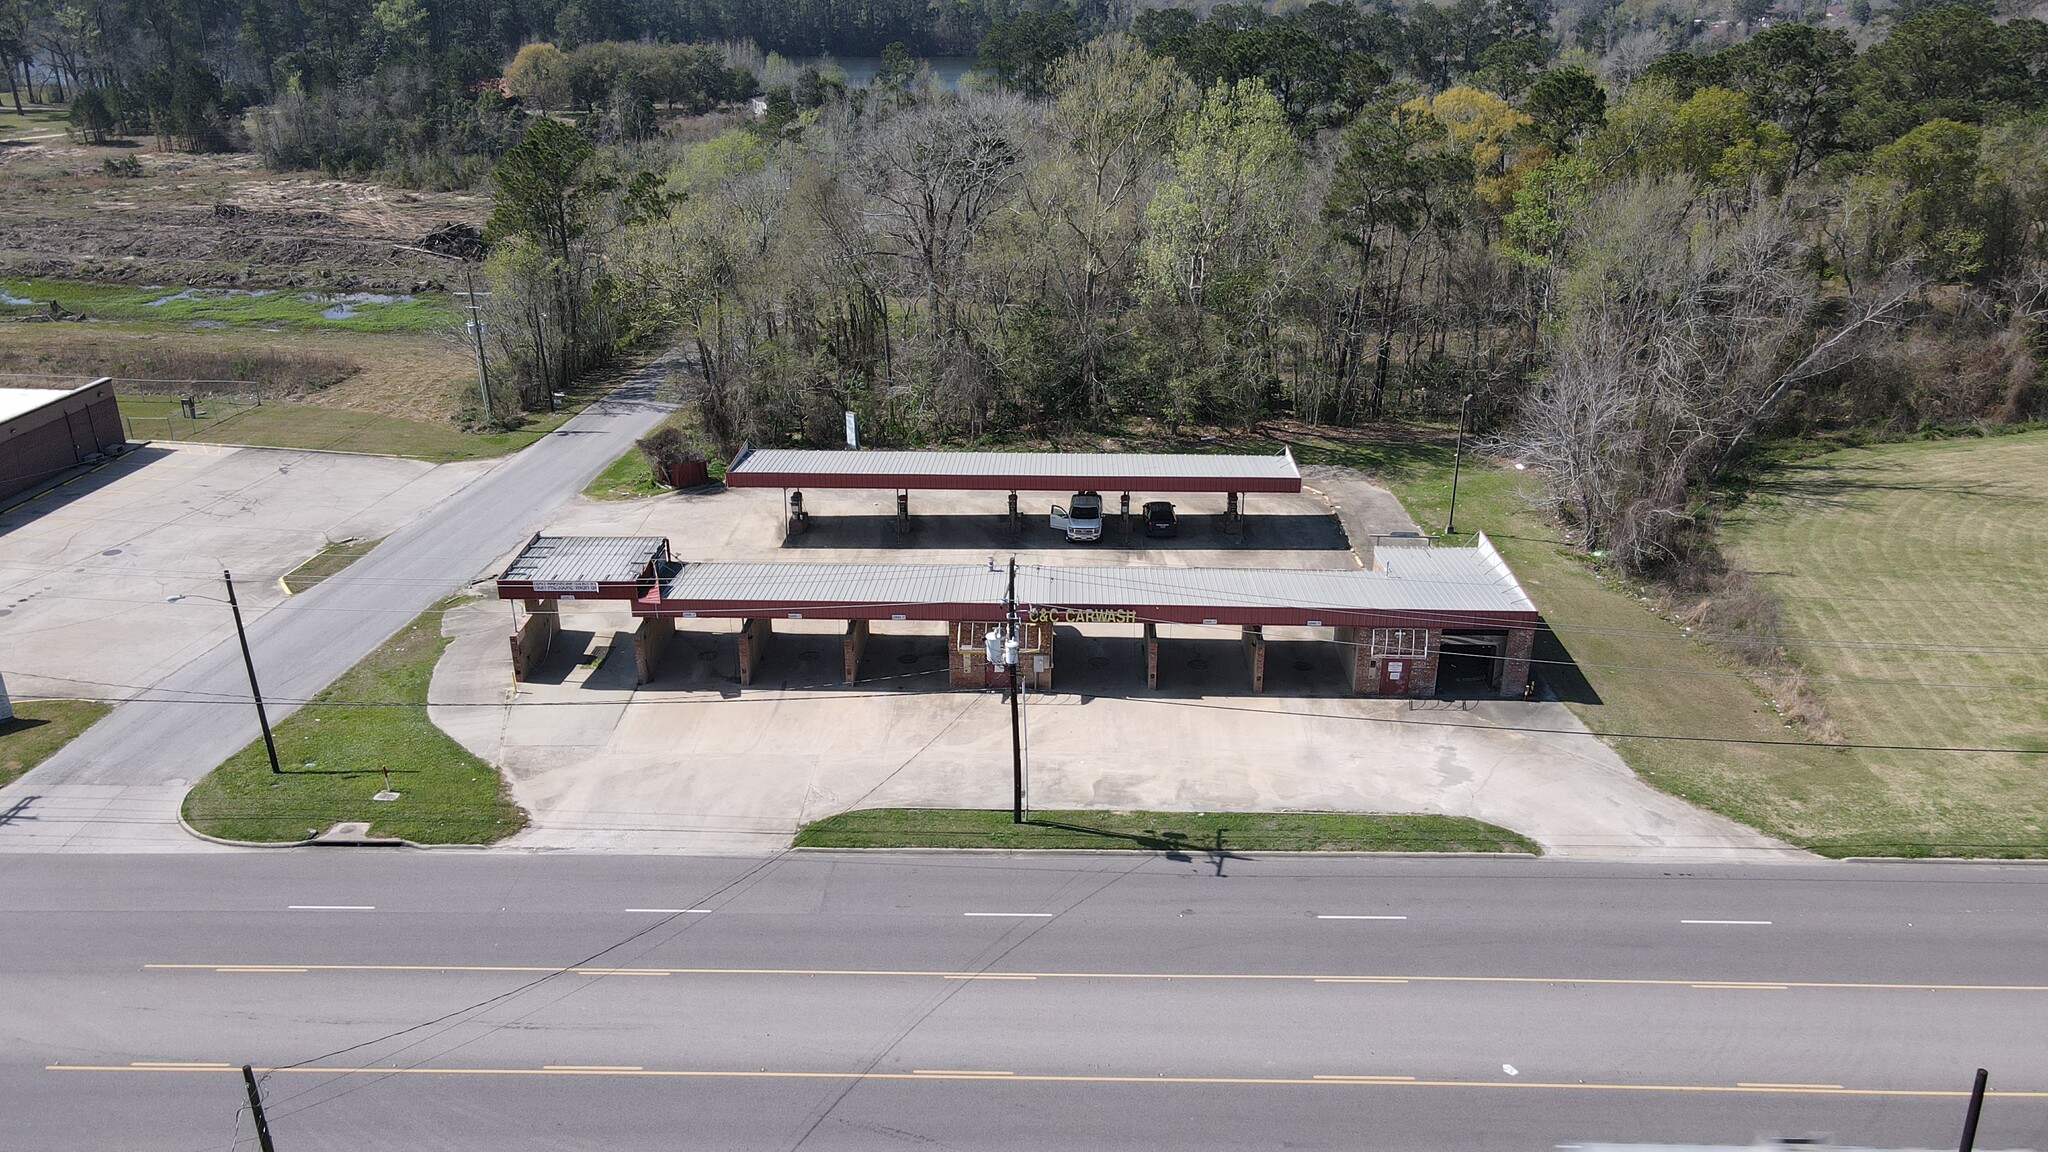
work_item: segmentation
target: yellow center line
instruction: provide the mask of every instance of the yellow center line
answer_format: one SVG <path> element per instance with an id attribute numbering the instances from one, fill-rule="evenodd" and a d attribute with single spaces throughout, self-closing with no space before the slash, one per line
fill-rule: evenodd
<path id="1" fill-rule="evenodd" d="M 917 1076 L 946 1077 L 1013 1077 L 1015 1072 L 999 1070 L 960 1070 L 938 1069 L 917 1069 L 912 1072 Z"/>
<path id="2" fill-rule="evenodd" d="M 234 1066 L 223 1062 L 152 1061 L 136 1061 L 128 1067 L 139 1070 L 209 1070 L 230 1069 Z"/>
<path id="3" fill-rule="evenodd" d="M 1768 1089 L 1805 1090 L 1843 1090 L 1843 1084 L 1749 1082 L 1738 1082 L 1738 1087 L 1745 1088 Z"/>
<path id="4" fill-rule="evenodd" d="M 1399 1075 L 1363 1074 L 1317 1074 L 1312 1078 L 1319 1081 L 1347 1081 L 1392 1083 L 1413 1082 L 1416 1077 Z"/>
<path id="5" fill-rule="evenodd" d="M 1699 989 L 1936 991 L 2048 993 L 2048 984 L 1964 984 L 1816 981 L 1717 981 L 1700 979 L 1548 976 L 1478 976 L 1391 974 L 1090 972 L 1086 971 L 961 972 L 937 970 L 677 967 L 620 969 L 580 968 L 568 970 L 585 975 L 641 975 L 993 979 L 1300 982 L 1357 982 L 1664 987 Z M 349 973 L 444 973 L 537 974 L 564 971 L 556 967 L 529 965 L 370 964 L 239 965 L 215 963 L 152 963 L 143 965 L 144 970 L 237 971 L 293 971 Z"/>
<path id="6" fill-rule="evenodd" d="M 615 1072 L 637 1072 L 644 1071 L 643 1066 L 613 1065 L 543 1065 L 543 1071 L 559 1072 L 606 1073 Z"/>
<path id="7" fill-rule="evenodd" d="M 1499 1090 L 1722 1094 L 1792 1094 L 1908 1098 L 1964 1098 L 1970 1094 L 1966 1088 L 1850 1088 L 1818 1085 L 1555 1082 L 1515 1080 L 1427 1080 L 1364 1076 L 1253 1077 L 1245 1076 L 1075 1074 L 956 1070 L 916 1070 L 908 1072 L 706 1069 L 619 1069 L 527 1067 L 480 1068 L 341 1066 L 299 1066 L 253 1069 L 262 1074 L 476 1076 L 612 1075 L 630 1077 L 708 1079 L 875 1081 L 981 1080 L 1014 1083 L 1392 1087 Z M 139 1073 L 212 1072 L 232 1070 L 230 1064 L 160 1064 L 145 1065 L 45 1065 L 47 1072 Z M 2010 1099 L 2048 1099 L 2048 1090 L 1996 1089 L 1986 1096 Z"/>

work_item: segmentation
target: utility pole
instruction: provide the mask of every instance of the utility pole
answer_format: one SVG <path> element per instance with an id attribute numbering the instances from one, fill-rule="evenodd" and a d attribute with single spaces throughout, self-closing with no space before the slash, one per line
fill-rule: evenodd
<path id="1" fill-rule="evenodd" d="M 1462 450 L 1462 441 L 1466 425 L 1466 414 L 1474 394 L 1467 393 L 1461 403 L 1456 444 L 1454 448 L 1454 470 L 1446 532 L 1446 537 L 1455 533 L 1455 511 Z"/>
<path id="2" fill-rule="evenodd" d="M 274 1145 L 268 1129 L 264 1107 L 256 1079 L 250 1066 L 246 1064 L 241 1067 L 261 1152 L 275 1152 Z"/>
<path id="3" fill-rule="evenodd" d="M 493 414 L 489 395 L 487 361 L 483 339 L 484 325 L 478 301 L 479 294 L 474 290 L 472 267 L 466 259 L 463 263 L 466 290 L 463 294 L 468 312 L 468 323 L 477 360 L 481 410 L 482 419 L 488 424 Z"/>
<path id="4" fill-rule="evenodd" d="M 1019 680 L 1020 666 L 1021 631 L 1016 601 L 1016 561 L 1014 555 L 1010 561 L 1008 590 L 1006 600 L 1008 634 L 1005 639 L 1004 654 L 1008 669 L 1013 755 L 1013 824 L 1025 824 L 1025 788 L 1021 741 L 1021 689 Z"/>
<path id="5" fill-rule="evenodd" d="M 1981 1068 L 1976 1071 L 1974 1086 L 1971 1094 L 1959 1147 L 1959 1152 L 1973 1152 L 1983 1101 L 1987 1086 L 1988 1074 L 1987 1070 Z"/>
<path id="6" fill-rule="evenodd" d="M 256 672 L 232 581 L 231 572 L 224 570 L 223 577 L 227 592 L 228 602 L 232 612 L 253 698 L 260 722 L 271 771 L 275 774 L 281 774 L 280 764 L 258 684 Z"/>

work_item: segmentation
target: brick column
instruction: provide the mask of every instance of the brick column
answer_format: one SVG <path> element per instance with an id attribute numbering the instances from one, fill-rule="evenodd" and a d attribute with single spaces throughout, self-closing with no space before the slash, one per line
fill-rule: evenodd
<path id="1" fill-rule="evenodd" d="M 1519 628 L 1508 631 L 1501 677 L 1500 696 L 1505 699 L 1522 697 L 1531 677 L 1531 659 L 1533 651 L 1534 628 Z"/>
<path id="2" fill-rule="evenodd" d="M 1376 682 L 1368 687 L 1361 678 L 1374 673 L 1369 659 L 1365 654 L 1359 631 L 1356 627 L 1341 626 L 1334 629 L 1334 639 L 1340 650 L 1341 665 L 1345 670 L 1350 691 L 1355 694 L 1369 694 L 1377 690 Z"/>
<path id="3" fill-rule="evenodd" d="M 989 630 L 997 626 L 992 622 L 956 621 L 949 624 L 948 683 L 955 688 L 980 689 L 986 687 L 987 681 L 984 637 Z"/>
<path id="4" fill-rule="evenodd" d="M 645 685 L 654 679 L 668 642 L 675 633 L 673 617 L 647 617 L 642 620 L 634 635 L 634 647 L 636 663 L 636 685 Z"/>
<path id="5" fill-rule="evenodd" d="M 1262 693 L 1265 671 L 1266 643 L 1261 626 L 1247 625 L 1241 630 L 1241 640 L 1250 675 L 1252 692 L 1256 694 Z"/>
<path id="6" fill-rule="evenodd" d="M 559 611 L 557 602 L 528 599 L 524 601 L 529 614 L 528 619 L 514 630 L 510 638 L 513 672 L 515 683 L 523 681 L 546 655 L 559 631 Z"/>
<path id="7" fill-rule="evenodd" d="M 1149 689 L 1157 690 L 1159 683 L 1159 642 L 1156 623 L 1147 622 L 1144 626 L 1144 643 L 1146 655 L 1147 682 Z"/>
<path id="8" fill-rule="evenodd" d="M 844 678 L 846 683 L 851 684 L 858 680 L 860 666 L 871 631 L 871 623 L 866 620 L 848 620 L 843 642 Z"/>
<path id="9" fill-rule="evenodd" d="M 1407 684 L 1409 695 L 1421 697 L 1433 696 L 1436 690 L 1442 634 L 1440 630 L 1429 630 L 1426 635 L 1425 655 L 1410 660 Z"/>
<path id="10" fill-rule="evenodd" d="M 751 685 L 772 633 L 772 620 L 765 618 L 746 619 L 738 635 L 738 653 L 739 675 L 742 686 Z"/>
<path id="11" fill-rule="evenodd" d="M 1055 656 L 1054 650 L 1055 632 L 1053 625 L 1044 623 L 1025 623 L 1021 628 L 1019 681 L 1040 691 L 1050 691 L 1054 682 Z"/>

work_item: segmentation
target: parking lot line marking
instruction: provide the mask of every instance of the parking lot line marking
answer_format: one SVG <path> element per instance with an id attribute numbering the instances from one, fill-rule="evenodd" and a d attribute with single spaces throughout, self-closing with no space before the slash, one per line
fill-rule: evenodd
<path id="1" fill-rule="evenodd" d="M 130 1064 L 131 1068 L 146 1070 L 206 1070 L 229 1069 L 234 1066 L 224 1062 L 162 1061 L 137 1061 Z"/>
<path id="2" fill-rule="evenodd" d="M 1377 1074 L 1317 1074 L 1313 1078 L 1317 1080 L 1334 1081 L 1394 1082 L 1411 1082 L 1415 1080 L 1414 1076 Z"/>
<path id="3" fill-rule="evenodd" d="M 1527 1081 L 1381 1078 L 1370 1076 L 1258 1076 L 1079 1073 L 1016 1073 L 993 1070 L 915 1070 L 908 1072 L 864 1072 L 856 1070 L 742 1069 L 647 1069 L 611 1072 L 520 1067 L 348 1067 L 313 1064 L 288 1067 L 254 1068 L 258 1074 L 417 1076 L 504 1076 L 605 1075 L 660 1078 L 858 1081 L 994 1080 L 1025 1083 L 1281 1086 L 1458 1088 L 1494 1091 L 1611 1092 L 1716 1094 L 1801 1094 L 1838 1096 L 1961 1099 L 1971 1093 L 1965 1088 L 1854 1088 L 1819 1086 L 1638 1083 L 1624 1082 Z M 148 1065 L 50 1064 L 46 1072 L 144 1073 L 220 1072 L 234 1067 L 227 1064 L 165 1064 Z M 2048 1090 L 1992 1089 L 1986 1096 L 2008 1099 L 2048 1099 Z"/>
<path id="4" fill-rule="evenodd" d="M 1372 920 L 1403 921 L 1409 918 L 1404 915 L 1364 915 L 1342 914 L 1319 914 L 1316 918 L 1320 920 Z"/>
<path id="5" fill-rule="evenodd" d="M 1679 922 L 1684 925 L 1707 925 L 1768 926 L 1773 924 L 1771 920 L 1735 920 L 1713 919 L 1684 919 Z"/>
<path id="6" fill-rule="evenodd" d="M 561 1072 L 637 1072 L 644 1071 L 643 1066 L 609 1065 L 544 1065 L 542 1070 Z"/>
<path id="7" fill-rule="evenodd" d="M 962 912 L 964 917 L 1014 918 L 1050 918 L 1053 914 L 1041 912 Z"/>
<path id="8" fill-rule="evenodd" d="M 1804 1090 L 1839 1090 L 1844 1088 L 1842 1084 L 1798 1083 L 1749 1082 L 1738 1082 L 1737 1086 L 1742 1088 Z"/>
<path id="9" fill-rule="evenodd" d="M 709 913 L 711 909 L 695 908 L 626 908 L 623 912 L 630 913 L 676 914 L 689 913 Z"/>
<path id="10" fill-rule="evenodd" d="M 991 980 L 1032 981 L 1037 979 L 1035 975 L 1012 974 L 975 973 L 977 974 L 948 974 L 943 978 L 954 980 Z"/>
<path id="11" fill-rule="evenodd" d="M 286 910 L 375 910 L 375 906 L 357 905 L 291 905 Z"/>
<path id="12" fill-rule="evenodd" d="M 1513 976 L 1408 974 L 1370 978 L 1427 983 L 1525 985 L 1566 985 L 1689 988 L 1696 985 L 1826 990 L 1990 992 L 1995 993 L 2048 993 L 2048 984 L 1948 984 L 1786 980 L 1774 983 L 1672 978 L 1551 975 Z M 1049 980 L 1289 982 L 1361 978 L 1363 974 L 1171 972 L 1029 971 L 995 974 L 1029 976 Z M 679 967 L 641 971 L 687 976 L 764 976 L 929 979 L 992 973 L 959 973 L 942 970 L 708 967 Z M 395 964 L 306 964 L 296 966 L 315 972 L 402 973 L 406 972 L 537 974 L 559 971 L 556 967 L 533 965 Z M 144 970 L 215 972 L 231 964 L 214 963 L 145 963 Z"/>
<path id="13" fill-rule="evenodd" d="M 576 974 L 600 976 L 665 976 L 673 974 L 670 970 L 662 969 L 589 968 L 572 969 Z"/>
<path id="14" fill-rule="evenodd" d="M 301 967 L 267 966 L 224 966 L 215 969 L 215 971 L 225 973 L 271 973 L 302 974 L 307 972 L 307 968 Z"/>

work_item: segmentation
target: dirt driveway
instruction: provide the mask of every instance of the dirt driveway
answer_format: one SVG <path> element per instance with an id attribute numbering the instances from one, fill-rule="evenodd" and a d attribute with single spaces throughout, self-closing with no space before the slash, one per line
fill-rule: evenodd
<path id="1" fill-rule="evenodd" d="M 454 638 L 432 681 L 430 715 L 470 750 L 503 766 L 534 822 L 512 845 L 583 850 L 757 852 L 782 848 L 801 823 L 852 808 L 882 806 L 1007 807 L 1011 769 L 1008 711 L 996 695 L 945 690 L 945 641 L 937 625 L 877 624 L 858 684 L 841 684 L 838 624 L 781 621 L 758 679 L 740 689 L 731 625 L 705 622 L 678 631 L 654 682 L 635 689 L 630 614 L 622 604 L 565 604 L 563 635 L 537 672 L 514 690 L 506 645 L 511 607 L 486 598 L 449 612 L 444 626 Z M 1162 689 L 1145 689 L 1142 646 L 1133 628 L 1089 626 L 1058 631 L 1056 691 L 1031 697 L 1027 710 L 1032 802 L 1040 807 L 1189 810 L 1315 809 L 1442 812 L 1485 819 L 1533 837 L 1554 854 L 1594 858 L 1773 859 L 1801 854 L 1644 785 L 1561 705 L 1541 702 L 1359 699 L 1346 693 L 1334 644 L 1271 628 L 1266 693 L 1251 694 L 1234 629 L 1164 628 Z M 1182 538 L 1094 550 L 1061 545 L 1037 518 L 1019 541 L 993 526 L 1001 496 L 912 497 L 921 525 L 906 545 L 887 527 L 888 508 L 866 494 L 832 494 L 812 504 L 825 523 L 795 544 L 781 539 L 779 492 L 735 492 L 567 507 L 550 532 L 665 534 L 683 559 L 978 560 L 993 550 L 1029 561 L 1353 568 L 1352 535 L 1412 528 L 1397 504 L 1354 475 L 1317 475 L 1318 492 L 1255 499 L 1251 528 L 1241 540 L 1209 532 L 1202 499 L 1185 502 Z"/>

